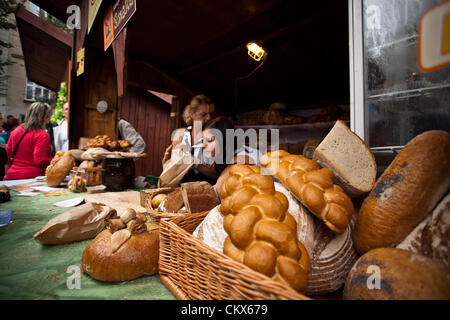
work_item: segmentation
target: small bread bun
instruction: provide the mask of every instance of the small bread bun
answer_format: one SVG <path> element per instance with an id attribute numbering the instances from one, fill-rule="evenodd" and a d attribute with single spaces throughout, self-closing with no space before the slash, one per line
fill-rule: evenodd
<path id="1" fill-rule="evenodd" d="M 164 199 L 167 195 L 168 194 L 161 193 L 152 198 L 151 204 L 152 202 L 152 207 L 156 209 L 157 208 L 158 208 L 160 204 Z"/>

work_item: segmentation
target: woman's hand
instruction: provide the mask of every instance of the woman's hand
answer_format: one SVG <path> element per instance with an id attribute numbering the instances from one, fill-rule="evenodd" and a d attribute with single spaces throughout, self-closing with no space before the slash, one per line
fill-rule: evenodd
<path id="1" fill-rule="evenodd" d="M 166 163 L 171 157 L 171 153 L 173 146 L 173 144 L 171 144 L 170 146 L 169 144 L 169 148 L 168 146 L 163 157 L 162 164 Z"/>

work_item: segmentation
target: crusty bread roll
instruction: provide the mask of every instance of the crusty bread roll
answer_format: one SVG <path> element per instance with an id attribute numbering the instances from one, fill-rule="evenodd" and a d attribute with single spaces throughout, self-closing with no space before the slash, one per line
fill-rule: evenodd
<path id="1" fill-rule="evenodd" d="M 286 284 L 300 292 L 305 292 L 307 284 L 307 274 L 309 270 L 309 258 L 306 248 L 297 240 L 296 233 L 297 226 L 295 220 L 287 211 L 289 203 L 286 197 L 281 193 L 275 191 L 273 180 L 268 175 L 260 175 L 260 167 L 237 164 L 232 166 L 230 170 L 230 175 L 221 186 L 220 195 L 222 202 L 219 210 L 225 215 L 224 222 L 224 228 L 229 236 L 225 239 L 223 253 L 234 260 L 244 264 L 252 269 L 262 273 L 275 280 Z"/>
<path id="2" fill-rule="evenodd" d="M 379 248 L 370 251 L 360 257 L 351 270 L 346 281 L 344 289 L 344 299 L 365 300 L 435 300 L 450 299 L 450 269 L 437 261 L 409 251 L 395 248 Z"/>
<path id="3" fill-rule="evenodd" d="M 333 172 L 336 184 L 342 187 L 349 197 L 355 197 L 371 191 L 376 181 L 377 168 L 374 156 L 363 140 L 349 129 L 343 121 L 336 121 L 335 125 L 317 147 L 314 152 L 312 159 L 316 161 L 320 166 L 328 168 Z"/>
<path id="4" fill-rule="evenodd" d="M 430 258 L 438 260 L 450 268 L 450 192 L 444 198 L 422 222 L 396 247 L 400 249 L 403 249 L 422 254 Z"/>
<path id="5" fill-rule="evenodd" d="M 157 209 L 162 201 L 164 200 L 167 195 L 168 194 L 161 193 L 159 194 L 158 194 L 151 199 L 151 202 L 152 208 Z"/>
<path id="6" fill-rule="evenodd" d="M 355 246 L 358 252 L 362 254 L 374 248 L 391 247 L 401 242 L 424 217 L 429 213 L 450 188 L 450 134 L 444 131 L 433 130 L 420 134 L 413 139 L 403 148 L 378 180 L 374 188 L 364 201 L 359 212 L 353 236 Z"/>
<path id="7" fill-rule="evenodd" d="M 46 170 L 46 179 L 48 187 L 55 187 L 59 186 L 64 179 L 69 173 L 71 169 L 75 166 L 75 162 L 73 157 L 70 152 L 58 151 L 55 156 Z"/>
<path id="8" fill-rule="evenodd" d="M 81 264 L 82 270 L 96 280 L 112 282 L 125 281 L 134 279 L 146 274 L 155 274 L 158 270 L 159 248 L 159 229 L 155 226 L 151 224 L 147 224 L 147 230 L 138 234 L 132 235 L 131 231 L 127 228 L 123 228 L 113 233 L 108 229 L 103 231 L 92 241 L 88 245 L 83 252 Z"/>
<path id="9" fill-rule="evenodd" d="M 345 232 L 354 212 L 354 207 L 351 200 L 339 186 L 333 184 L 333 174 L 329 169 L 325 168 L 321 169 L 317 162 L 299 155 L 294 155 L 282 150 L 270 152 L 263 156 L 260 161 L 261 165 L 265 167 L 269 173 L 278 179 L 315 215 L 320 219 L 334 232 L 338 234 Z"/>

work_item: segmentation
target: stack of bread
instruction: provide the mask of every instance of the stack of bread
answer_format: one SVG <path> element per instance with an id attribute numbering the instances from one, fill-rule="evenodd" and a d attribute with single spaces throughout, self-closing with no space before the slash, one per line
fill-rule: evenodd
<path id="1" fill-rule="evenodd" d="M 259 230 L 266 220 L 290 225 L 288 215 L 292 217 L 296 225 L 296 237 L 300 251 L 309 258 L 309 266 L 300 263 L 297 255 L 292 261 L 299 262 L 294 270 L 302 270 L 308 274 L 306 284 L 302 273 L 298 272 L 297 284 L 302 283 L 301 291 L 312 297 L 340 291 L 345 299 L 450 299 L 449 239 L 450 209 L 450 135 L 442 131 L 431 131 L 420 135 L 408 143 L 380 178 L 376 180 L 377 169 L 375 159 L 368 146 L 341 121 L 337 121 L 332 130 L 317 147 L 311 159 L 281 151 L 270 152 L 261 159 L 261 164 L 271 175 L 279 180 L 272 188 L 264 176 L 253 166 L 233 165 L 218 180 L 217 188 L 220 192 L 222 204 L 212 210 L 192 234 L 209 246 L 242 263 L 275 279 L 293 286 L 291 279 L 284 279 L 279 273 L 279 265 L 274 269 L 272 259 L 280 260 L 281 254 L 277 242 L 272 242 L 275 234 L 281 235 L 281 228 L 271 230 L 270 236 Z M 372 270 L 381 270 L 380 290 L 374 290 L 369 284 Z M 285 248 L 295 248 L 289 241 L 292 235 L 288 228 L 284 228 Z M 256 262 L 252 260 L 257 254 L 260 258 Z M 421 268 L 430 272 L 416 272 Z M 264 244 L 255 245 L 262 240 Z"/>
<path id="2" fill-rule="evenodd" d="M 348 299 L 450 299 L 450 267 L 449 263 L 450 215 L 449 191 L 450 185 L 450 134 L 444 131 L 433 130 L 422 133 L 410 141 L 399 153 L 377 181 L 375 187 L 365 199 L 360 209 L 353 235 L 355 247 L 362 256 L 355 264 L 347 279 L 343 296 Z"/>

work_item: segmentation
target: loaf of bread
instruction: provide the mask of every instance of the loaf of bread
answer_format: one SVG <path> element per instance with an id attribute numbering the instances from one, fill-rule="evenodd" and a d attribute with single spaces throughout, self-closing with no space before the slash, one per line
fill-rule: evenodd
<path id="1" fill-rule="evenodd" d="M 321 220 L 334 232 L 338 234 L 345 232 L 354 212 L 354 207 L 351 200 L 339 186 L 333 184 L 333 173 L 327 168 L 321 168 L 315 161 L 306 158 L 300 155 L 292 155 L 285 151 L 279 150 L 280 151 L 270 152 L 263 156 L 260 161 L 261 165 L 265 167 L 269 173 L 281 181 L 294 195 L 304 205 L 316 216 Z"/>
<path id="2" fill-rule="evenodd" d="M 281 183 L 275 182 L 274 185 L 276 191 L 282 193 L 288 200 L 289 205 L 288 210 L 289 214 L 293 217 L 297 224 L 297 239 L 303 244 L 306 249 L 308 253 L 309 257 L 312 257 L 314 246 L 315 223 L 315 219 L 313 215 L 290 193 L 288 189 L 284 187 Z"/>
<path id="3" fill-rule="evenodd" d="M 378 180 L 374 188 L 365 199 L 359 212 L 353 236 L 355 247 L 360 254 L 376 248 L 395 246 L 401 242 L 435 206 L 438 202 L 447 192 L 450 186 L 450 133 L 434 130 L 420 134 L 413 139 L 403 148 Z"/>
<path id="4" fill-rule="evenodd" d="M 437 300 L 450 299 L 450 269 L 437 261 L 409 251 L 395 248 L 379 248 L 370 251 L 359 258 L 351 270 L 346 281 L 343 295 L 344 299 L 361 300 Z"/>
<path id="5" fill-rule="evenodd" d="M 313 215 L 296 200 L 286 188 L 282 184 L 275 182 L 274 184 L 276 192 L 280 192 L 288 198 L 289 206 L 288 211 L 297 223 L 297 238 L 305 247 L 309 255 L 313 253 L 314 239 L 314 231 L 315 225 Z M 224 218 L 219 209 L 220 206 L 217 206 L 211 210 L 202 222 L 198 225 L 193 234 L 193 235 L 201 240 L 209 246 L 220 252 L 223 252 L 223 245 L 227 235 L 223 227 L 223 222 Z"/>
<path id="6" fill-rule="evenodd" d="M 287 212 L 289 203 L 283 194 L 275 191 L 273 180 L 269 176 L 260 174 L 260 168 L 256 166 L 250 166 L 237 164 L 231 167 L 229 176 L 221 186 L 220 195 L 222 202 L 220 208 L 221 213 L 224 214 L 224 228 L 228 235 L 224 244 L 223 253 L 234 260 L 244 264 L 252 269 L 262 273 L 275 280 L 286 284 L 300 292 L 305 292 L 307 284 L 307 274 L 309 270 L 309 258 L 306 248 L 297 239 L 296 235 L 297 227 L 294 218 Z"/>
<path id="7" fill-rule="evenodd" d="M 159 229 L 156 224 L 146 223 L 146 219 L 145 215 L 138 216 L 135 211 L 131 209 L 126 209 L 118 218 L 107 220 L 107 229 L 98 234 L 94 240 L 90 242 L 83 252 L 81 264 L 82 270 L 96 280 L 112 282 L 125 281 L 134 279 L 146 274 L 156 274 L 158 269 L 159 249 Z"/>
<path id="8" fill-rule="evenodd" d="M 111 154 L 109 153 L 111 152 L 102 147 L 97 147 L 93 148 L 90 148 L 84 152 L 83 153 L 80 157 L 84 160 L 96 160 L 103 159 L 99 156 Z"/>
<path id="9" fill-rule="evenodd" d="M 351 222 L 344 233 L 337 235 L 330 230 L 322 223 L 317 224 L 314 236 L 314 246 L 312 254 L 310 255 L 311 269 L 308 275 L 308 285 L 306 295 L 325 295 L 339 290 L 344 284 L 348 274 L 359 256 L 353 246 L 353 242 L 351 236 L 355 218 Z"/>
<path id="10" fill-rule="evenodd" d="M 193 236 L 204 242 L 205 244 L 219 252 L 223 252 L 223 248 L 225 240 L 228 235 L 225 231 L 223 227 L 224 216 L 222 214 L 219 209 L 220 206 L 218 205 L 209 212 L 202 221 L 193 232 Z"/>
<path id="11" fill-rule="evenodd" d="M 219 204 L 219 200 L 215 191 L 212 185 L 205 181 L 197 181 L 195 182 L 181 183 L 181 189 L 184 201 L 184 205 L 186 206 L 187 212 L 194 213 L 210 210 Z"/>
<path id="12" fill-rule="evenodd" d="M 377 168 L 374 156 L 368 147 L 362 139 L 351 131 L 342 121 L 336 121 L 335 125 L 317 147 L 314 152 L 312 159 L 316 161 L 320 166 L 328 168 L 333 172 L 336 184 L 342 187 L 349 197 L 355 197 L 371 191 L 376 181 Z"/>
<path id="13" fill-rule="evenodd" d="M 160 203 L 157 210 L 159 212 L 165 212 L 172 213 L 177 212 L 184 206 L 184 202 L 181 190 L 181 188 L 176 188 L 176 189 L 168 194 L 167 195 Z"/>
<path id="14" fill-rule="evenodd" d="M 75 162 L 70 152 L 58 151 L 55 155 L 50 164 L 46 170 L 46 179 L 48 187 L 58 187 L 61 183 L 69 173 L 71 169 L 75 166 Z"/>
<path id="15" fill-rule="evenodd" d="M 419 253 L 430 258 L 438 260 L 449 268 L 450 266 L 450 192 L 444 198 L 426 218 L 398 245 L 396 247 L 414 252 Z"/>

